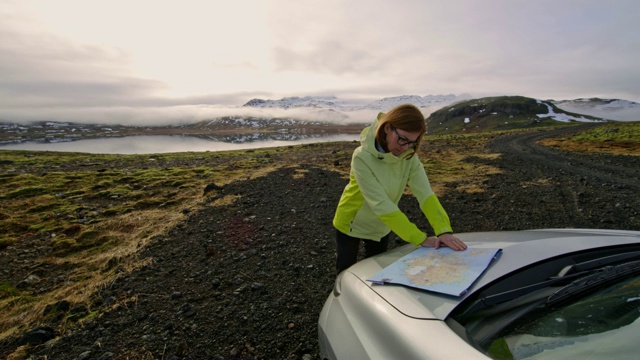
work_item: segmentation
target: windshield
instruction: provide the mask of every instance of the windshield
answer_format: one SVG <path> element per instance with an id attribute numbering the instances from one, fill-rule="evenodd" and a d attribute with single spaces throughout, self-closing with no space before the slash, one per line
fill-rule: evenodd
<path id="1" fill-rule="evenodd" d="M 640 321 L 637 320 L 640 315 L 640 276 L 636 275 L 569 302 L 552 307 L 542 307 L 527 314 L 479 345 L 485 353 L 495 359 L 552 359 L 585 358 L 636 359 L 640 345 L 637 334 L 640 333 Z"/>

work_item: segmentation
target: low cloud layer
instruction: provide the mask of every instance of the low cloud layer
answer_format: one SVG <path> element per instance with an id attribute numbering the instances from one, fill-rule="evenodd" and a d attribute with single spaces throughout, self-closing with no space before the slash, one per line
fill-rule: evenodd
<path id="1" fill-rule="evenodd" d="M 211 120 L 231 116 L 252 117 L 264 119 L 279 118 L 289 118 L 301 120 L 346 124 L 347 123 L 366 123 L 372 121 L 379 110 L 364 110 L 344 112 L 303 108 L 291 109 L 282 109 L 274 108 L 264 109 L 237 107 L 227 107 L 204 105 L 178 105 L 180 106 L 146 107 L 120 107 L 116 106 L 104 107 L 86 107 L 80 108 L 70 107 L 5 109 L 0 111 L 1 115 L 0 122 L 18 123 L 25 124 L 42 121 L 73 122 L 71 123 L 153 126 L 194 123 L 200 121 Z"/>

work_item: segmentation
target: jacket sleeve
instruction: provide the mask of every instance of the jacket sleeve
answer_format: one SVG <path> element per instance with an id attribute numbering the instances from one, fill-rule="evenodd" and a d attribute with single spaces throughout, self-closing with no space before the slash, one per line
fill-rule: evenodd
<path id="1" fill-rule="evenodd" d="M 364 200 L 374 213 L 382 222 L 402 239 L 415 245 L 421 244 L 426 238 L 426 234 L 410 221 L 406 216 L 390 198 L 386 192 L 384 186 L 379 182 L 374 173 L 366 164 L 362 159 L 355 157 L 352 162 L 352 169 Z"/>
<path id="2" fill-rule="evenodd" d="M 436 236 L 444 233 L 453 232 L 448 215 L 442 206 L 437 196 L 433 191 L 430 185 L 424 166 L 415 155 L 412 159 L 412 167 L 410 176 L 408 182 L 409 187 L 419 203 L 421 209 L 435 232 Z"/>

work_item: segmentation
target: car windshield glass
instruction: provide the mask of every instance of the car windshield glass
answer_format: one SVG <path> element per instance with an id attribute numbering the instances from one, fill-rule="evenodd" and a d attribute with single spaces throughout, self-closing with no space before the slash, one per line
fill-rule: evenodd
<path id="1" fill-rule="evenodd" d="M 636 275 L 569 302 L 562 303 L 559 307 L 545 307 L 529 313 L 511 324 L 481 345 L 486 354 L 496 359 L 559 358 L 599 358 L 606 357 L 614 359 L 625 358 L 635 358 L 638 348 L 637 335 L 640 331 L 640 276 Z"/>
<path id="2" fill-rule="evenodd" d="M 574 279 L 581 278 L 586 280 L 574 283 L 572 287 L 564 289 L 560 294 L 556 294 L 555 298 L 560 300 L 569 296 L 577 290 L 587 289 L 600 283 L 586 278 L 587 275 L 595 273 L 599 277 L 603 277 L 604 281 L 615 278 L 624 273 L 636 271 L 640 268 L 640 261 L 635 261 L 631 262 L 611 268 L 611 271 L 604 271 L 604 277 L 596 273 L 603 273 L 602 269 L 611 264 L 625 260 L 630 260 L 640 258 L 640 252 L 635 251 L 603 257 L 565 267 L 557 276 L 535 283 L 500 293 L 483 297 L 473 303 L 466 308 L 462 314 L 458 315 L 458 319 L 463 321 L 467 317 L 482 309 L 513 300 L 517 300 L 522 297 L 528 294 L 532 294 L 542 289 L 547 289 L 553 286 L 568 283 Z M 542 295 L 546 296 L 543 290 Z"/>

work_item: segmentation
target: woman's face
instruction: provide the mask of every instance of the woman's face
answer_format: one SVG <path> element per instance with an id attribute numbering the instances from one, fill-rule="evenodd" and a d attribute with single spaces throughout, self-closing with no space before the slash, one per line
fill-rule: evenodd
<path id="1" fill-rule="evenodd" d="M 396 157 L 415 146 L 420 135 L 420 131 L 414 132 L 410 132 L 406 131 L 396 128 L 389 124 L 386 124 L 385 128 L 388 151 L 392 153 Z"/>

